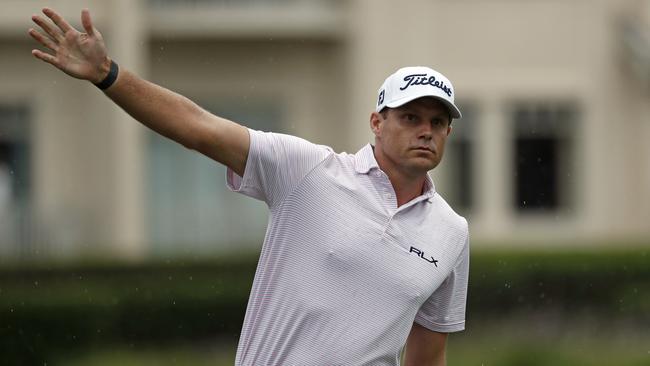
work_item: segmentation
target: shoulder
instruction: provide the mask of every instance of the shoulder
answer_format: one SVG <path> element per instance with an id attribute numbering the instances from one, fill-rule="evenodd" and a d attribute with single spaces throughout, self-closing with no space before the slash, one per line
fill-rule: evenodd
<path id="1" fill-rule="evenodd" d="M 333 149 L 329 146 L 317 144 L 297 136 L 287 134 L 272 132 L 267 132 L 249 129 L 249 133 L 251 138 L 251 144 L 255 143 L 261 146 L 274 147 L 279 147 L 320 151 L 329 154 L 334 153 Z"/>
<path id="2" fill-rule="evenodd" d="M 309 169 L 320 163 L 335 153 L 331 147 L 314 143 L 303 138 L 291 135 L 281 133 L 257 131 L 251 129 L 249 133 L 251 138 L 250 143 L 249 160 L 258 161 L 264 164 L 277 164 L 286 168 L 294 167 L 300 170 Z"/>
<path id="3" fill-rule="evenodd" d="M 437 191 L 430 200 L 434 207 L 440 220 L 441 220 L 445 227 L 443 236 L 448 239 L 447 243 L 450 253 L 455 253 L 456 259 L 456 264 L 466 262 L 469 257 L 469 242 L 470 237 L 468 223 L 466 219 L 455 211 Z"/>
<path id="4" fill-rule="evenodd" d="M 437 191 L 430 199 L 430 200 L 437 215 L 455 232 L 465 237 L 469 235 L 468 223 L 466 219 L 455 211 Z"/>
<path id="5" fill-rule="evenodd" d="M 331 147 L 323 145 L 319 145 L 318 144 L 319 148 L 326 149 L 327 152 L 322 164 L 325 169 L 329 171 L 338 171 L 342 170 L 348 173 L 355 172 L 357 160 L 355 154 L 351 154 L 347 152 L 338 152 L 334 151 Z"/>

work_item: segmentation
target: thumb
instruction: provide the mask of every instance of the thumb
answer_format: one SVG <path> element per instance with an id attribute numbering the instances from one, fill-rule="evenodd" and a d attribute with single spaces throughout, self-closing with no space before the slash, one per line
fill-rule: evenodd
<path id="1" fill-rule="evenodd" d="M 83 9 L 81 14 L 81 18 L 82 24 L 87 34 L 90 36 L 94 35 L 94 28 L 92 24 L 92 20 L 88 9 Z"/>

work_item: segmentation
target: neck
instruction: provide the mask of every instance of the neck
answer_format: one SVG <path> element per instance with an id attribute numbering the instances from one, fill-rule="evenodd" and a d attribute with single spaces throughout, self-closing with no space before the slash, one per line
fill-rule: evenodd
<path id="1" fill-rule="evenodd" d="M 426 177 L 426 172 L 416 175 L 409 174 L 399 168 L 375 149 L 374 154 L 380 169 L 387 174 L 396 195 L 398 207 L 406 203 L 419 196 L 423 193 Z"/>
<path id="2" fill-rule="evenodd" d="M 410 179 L 403 179 L 398 175 L 392 175 L 386 172 L 393 187 L 395 191 L 397 202 L 398 207 L 409 202 L 418 196 L 422 195 L 424 188 L 425 176 L 420 177 L 417 181 Z"/>

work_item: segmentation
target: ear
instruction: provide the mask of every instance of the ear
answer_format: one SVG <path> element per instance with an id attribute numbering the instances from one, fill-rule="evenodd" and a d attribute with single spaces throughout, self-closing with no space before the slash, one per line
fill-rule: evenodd
<path id="1" fill-rule="evenodd" d="M 370 116 L 370 127 L 373 133 L 376 137 L 380 136 L 381 129 L 380 128 L 381 124 L 384 120 L 382 115 L 380 113 L 376 112 L 372 112 Z"/>
<path id="2" fill-rule="evenodd" d="M 449 124 L 447 131 L 447 135 L 448 137 L 451 133 L 453 129 L 454 128 L 450 125 Z"/>

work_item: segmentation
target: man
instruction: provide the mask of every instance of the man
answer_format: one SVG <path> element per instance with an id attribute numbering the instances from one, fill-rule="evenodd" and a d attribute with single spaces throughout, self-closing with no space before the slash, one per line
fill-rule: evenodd
<path id="1" fill-rule="evenodd" d="M 72 76 L 91 81 L 124 110 L 149 128 L 229 167 L 226 180 L 231 189 L 267 202 L 271 217 L 255 277 L 237 351 L 236 365 L 398 365 L 403 350 L 406 365 L 444 365 L 447 333 L 464 329 L 464 321 L 469 251 L 467 222 L 453 211 L 437 193 L 427 173 L 441 162 L 452 119 L 462 117 L 454 102 L 454 90 L 449 80 L 434 70 L 425 67 L 405 68 L 388 77 L 380 90 L 376 110 L 370 115 L 370 126 L 375 136 L 375 146 L 367 145 L 355 154 L 335 154 L 331 149 L 291 136 L 249 130 L 238 124 L 210 114 L 186 98 L 142 79 L 110 61 L 101 34 L 93 27 L 89 11 L 82 11 L 83 34 L 77 31 L 52 9 L 42 11 L 54 24 L 37 14 L 31 18 L 43 31 L 29 30 L 30 35 L 53 53 L 32 50 L 34 56 L 53 65 Z"/>

